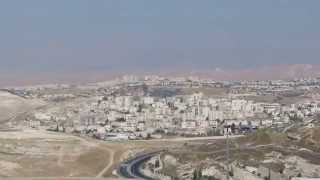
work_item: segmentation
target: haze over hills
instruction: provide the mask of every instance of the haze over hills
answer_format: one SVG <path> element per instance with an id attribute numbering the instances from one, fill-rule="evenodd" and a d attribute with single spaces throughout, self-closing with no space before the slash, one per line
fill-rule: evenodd
<path id="1" fill-rule="evenodd" d="M 320 77 L 320 65 L 314 64 L 293 64 L 289 65 L 260 66 L 260 67 L 242 69 L 238 68 L 226 68 L 204 69 L 178 69 L 170 68 L 155 70 L 117 71 L 105 71 L 101 70 L 93 71 L 71 72 L 64 72 L 56 74 L 42 73 L 43 74 L 13 75 L 8 74 L 0 76 L 0 87 L 11 86 L 18 86 L 53 83 L 82 83 L 103 81 L 112 79 L 126 74 L 141 75 L 150 75 L 150 74 L 166 76 L 197 76 L 201 78 L 206 78 L 216 80 L 269 80 L 303 78 L 316 77 Z"/>
<path id="2" fill-rule="evenodd" d="M 216 69 L 216 70 L 212 72 L 205 73 L 203 74 L 214 79 L 223 80 L 257 80 L 280 79 L 289 79 L 298 78 L 315 77 L 319 77 L 320 75 L 320 65 L 302 64 L 294 64 L 292 65 L 284 65 L 270 66 L 260 67 L 252 69 L 241 69 L 237 70 L 231 69 L 223 70 L 225 69 Z"/>
<path id="3" fill-rule="evenodd" d="M 297 180 L 313 178 L 320 180 L 320 56 L 320 0 L 225 1 L 211 0 L 194 1 L 190 0 L 151 1 L 145 0 L 98 1 L 84 0 L 53 1 L 45 0 L 14 1 L 0 1 L 0 178 L 40 180 L 134 179 L 257 180 Z"/>
<path id="4" fill-rule="evenodd" d="M 99 2 L 91 1 L 40 1 L 29 0 L 32 2 L 19 2 L 19 8 L 16 2 L 0 2 L 0 19 L 2 27 L 0 34 L 0 86 L 63 82 L 86 82 L 103 81 L 124 74 L 196 75 L 218 79 L 272 79 L 291 78 L 295 76 L 307 76 L 317 74 L 317 68 L 306 65 L 277 65 L 282 64 L 319 64 L 320 50 L 320 26 L 318 22 L 320 15 L 318 8 L 320 4 L 319 1 L 270 1 L 260 2 L 249 0 L 248 4 L 241 2 L 232 2 L 205 0 L 201 3 L 193 1 L 161 1 L 157 2 L 141 1 L 136 2 L 126 0 L 122 2 L 106 1 Z"/>

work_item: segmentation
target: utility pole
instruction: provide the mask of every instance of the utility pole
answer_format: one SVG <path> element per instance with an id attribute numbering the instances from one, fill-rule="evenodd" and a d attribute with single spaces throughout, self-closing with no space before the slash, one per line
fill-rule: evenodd
<path id="1" fill-rule="evenodd" d="M 230 178 L 230 177 L 229 170 L 230 172 L 229 163 L 229 128 L 227 125 L 227 129 L 226 142 L 226 160 L 227 174 L 227 180 L 231 179 Z"/>

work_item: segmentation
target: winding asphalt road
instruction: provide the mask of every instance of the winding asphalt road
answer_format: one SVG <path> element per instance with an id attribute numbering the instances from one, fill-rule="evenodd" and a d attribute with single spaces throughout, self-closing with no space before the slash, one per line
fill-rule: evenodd
<path id="1" fill-rule="evenodd" d="M 158 154 L 161 151 L 156 151 L 158 152 L 154 152 L 145 154 L 138 155 L 133 158 L 128 160 L 124 162 L 119 166 L 117 170 L 117 174 L 124 178 L 129 179 L 137 179 L 152 180 L 152 178 L 147 176 L 142 173 L 141 173 L 140 169 L 141 165 L 150 159 L 154 156 Z"/>
<path id="2" fill-rule="evenodd" d="M 123 178 L 130 179 L 139 179 L 152 180 L 152 178 L 145 175 L 140 171 L 140 167 L 143 163 L 147 161 L 157 154 L 161 152 L 162 151 L 159 151 L 150 153 L 144 154 L 142 154 L 138 155 L 133 158 L 123 162 L 122 163 L 118 168 L 117 170 L 117 174 Z M 205 140 L 224 139 L 227 137 L 225 136 L 213 136 L 209 137 L 201 137 L 181 138 L 169 139 L 165 139 L 151 140 L 156 142 L 159 141 L 174 141 L 172 142 L 181 141 L 192 141 Z M 230 139 L 244 136 L 242 135 L 233 135 L 235 136 L 230 136 Z"/>

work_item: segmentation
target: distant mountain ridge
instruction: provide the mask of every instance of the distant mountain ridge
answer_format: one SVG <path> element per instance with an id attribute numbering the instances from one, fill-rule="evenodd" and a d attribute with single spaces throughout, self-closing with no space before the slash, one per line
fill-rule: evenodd
<path id="1" fill-rule="evenodd" d="M 61 73 L 53 75 L 51 74 L 29 75 L 19 76 L 20 75 L 13 76 L 7 75 L 8 77 L 0 75 L 0 88 L 9 85 L 31 85 L 53 83 L 76 83 L 99 82 L 114 79 L 126 74 L 132 75 L 131 74 L 140 76 L 149 75 L 158 75 L 168 77 L 183 77 L 196 76 L 201 78 L 217 80 L 282 80 L 298 78 L 320 77 L 320 64 L 292 64 L 290 65 L 277 65 L 252 68 L 225 68 L 199 69 L 193 70 L 181 68 L 173 68 L 159 69 L 155 71 L 151 70 L 129 71 L 101 71 L 103 70 L 97 71 L 69 72 Z"/>
<path id="2" fill-rule="evenodd" d="M 292 65 L 278 65 L 272 66 L 260 67 L 249 69 L 223 69 L 219 68 L 212 71 L 198 72 L 193 72 L 193 75 L 197 75 L 203 78 L 208 78 L 218 80 L 277 80 L 281 80 L 299 78 L 320 77 L 320 65 L 302 64 L 294 64 Z"/>

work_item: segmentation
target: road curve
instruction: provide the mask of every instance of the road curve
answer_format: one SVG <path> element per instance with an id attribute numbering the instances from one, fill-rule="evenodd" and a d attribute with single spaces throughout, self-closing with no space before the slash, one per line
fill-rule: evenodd
<path id="1" fill-rule="evenodd" d="M 137 179 L 152 180 L 152 178 L 145 175 L 140 171 L 140 167 L 143 163 L 147 161 L 154 156 L 160 152 L 159 151 L 155 152 L 138 155 L 133 158 L 126 161 L 121 164 L 120 165 L 117 170 L 117 174 L 121 176 L 122 178 L 131 179 Z"/>
<path id="2" fill-rule="evenodd" d="M 123 178 L 130 179 L 139 179 L 152 180 L 152 178 L 145 175 L 140 171 L 140 166 L 145 162 L 157 154 L 161 152 L 162 151 L 158 151 L 156 152 L 155 152 L 143 154 L 138 155 L 133 158 L 132 158 L 121 163 L 117 170 L 117 174 Z M 136 140 L 139 141 L 156 141 L 160 142 L 165 141 L 171 141 L 175 142 L 182 141 L 187 141 L 208 140 L 213 140 L 224 139 L 227 137 L 225 136 L 210 136 L 208 137 L 201 137 L 181 138 L 165 139 L 145 140 Z M 232 135 L 234 136 L 229 136 L 229 138 L 236 138 L 244 136 L 242 135 Z"/>

